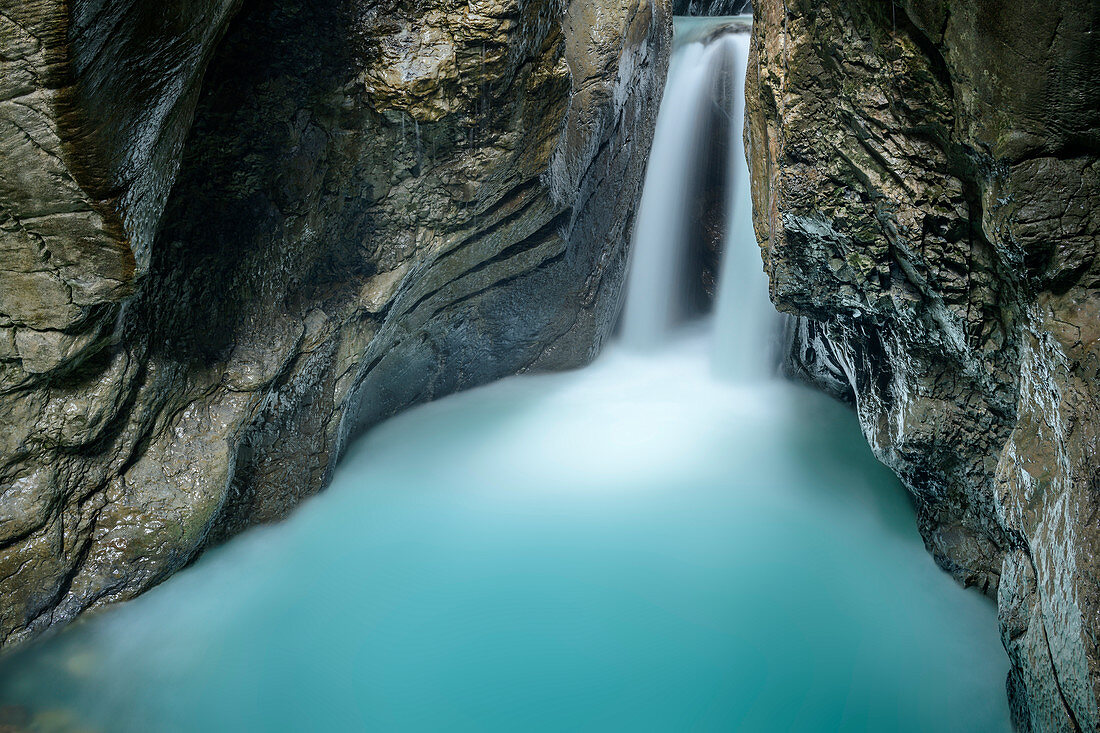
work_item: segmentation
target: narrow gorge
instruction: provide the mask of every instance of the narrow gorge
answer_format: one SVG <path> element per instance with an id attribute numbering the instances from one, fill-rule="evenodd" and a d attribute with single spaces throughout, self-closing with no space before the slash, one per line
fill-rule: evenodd
<path id="1" fill-rule="evenodd" d="M 183 567 L 202 549 L 254 523 L 275 520 L 327 482 L 346 436 L 410 405 L 528 368 L 565 368 L 589 361 L 613 324 L 631 214 L 636 205 L 671 32 L 666 7 L 644 3 L 400 4 L 249 2 L 245 6 L 181 1 L 164 8 L 124 2 L 14 2 L 4 7 L 3 266 L 0 300 L 3 328 L 3 498 L 0 637 L 14 643 L 98 605 L 131 597 Z"/>
<path id="2" fill-rule="evenodd" d="M 1097 458 L 1100 57 L 1100 2 L 988 4 L 936 1 L 436 0 L 310 3 L 293 0 L 0 0 L 0 644 L 0 731 L 559 730 L 1100 730 L 1100 463 Z"/>

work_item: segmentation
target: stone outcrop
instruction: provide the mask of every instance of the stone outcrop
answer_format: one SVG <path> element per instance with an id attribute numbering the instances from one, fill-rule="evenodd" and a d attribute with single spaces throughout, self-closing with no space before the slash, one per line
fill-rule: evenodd
<path id="1" fill-rule="evenodd" d="M 751 14 L 752 10 L 752 0 L 674 0 L 672 6 L 674 14 L 692 16 L 723 16 L 728 15 Z"/>
<path id="2" fill-rule="evenodd" d="M 102 604 L 132 597 L 188 563 L 205 547 L 249 525 L 282 517 L 297 501 L 323 487 L 348 436 L 407 406 L 522 370 L 566 368 L 589 361 L 609 332 L 617 306 L 629 232 L 665 72 L 671 29 L 667 5 L 646 0 L 446 0 L 312 3 L 301 0 L 76 0 L 0 0 L 0 642 L 12 643 Z"/>
<path id="3" fill-rule="evenodd" d="M 1092 35 L 1100 23 L 1100 4 L 1064 2 L 989 3 L 851 0 L 762 0 L 756 4 L 747 140 L 754 183 L 755 223 L 777 306 L 798 317 L 792 362 L 804 376 L 854 399 L 865 434 L 877 455 L 903 478 L 916 499 L 923 537 L 938 562 L 961 581 L 997 597 L 1003 641 L 1014 665 L 1007 684 L 1020 729 L 1093 731 L 1100 727 L 1100 462 L 1097 458 L 1100 418 L 1100 161 L 1100 42 Z"/>

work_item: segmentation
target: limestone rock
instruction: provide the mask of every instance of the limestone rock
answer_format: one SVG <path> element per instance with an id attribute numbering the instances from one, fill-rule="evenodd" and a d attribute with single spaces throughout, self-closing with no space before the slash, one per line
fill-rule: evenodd
<path id="1" fill-rule="evenodd" d="M 755 224 L 777 306 L 796 316 L 793 358 L 796 369 L 831 390 L 849 392 L 874 452 L 900 475 L 916 497 L 922 533 L 937 562 L 960 580 L 999 598 L 1003 637 L 1014 666 L 1008 685 L 1019 727 L 1037 730 L 1097 730 L 1100 683 L 1100 491 L 1096 425 L 1100 416 L 1100 353 L 1096 339 L 1100 277 L 1100 179 L 1097 174 L 1100 131 L 1100 55 L 1092 31 L 1100 17 L 1100 4 L 1028 1 L 1004 7 L 990 3 L 763 0 L 756 2 L 753 52 L 748 83 L 748 146 L 754 182 Z"/>
<path id="2" fill-rule="evenodd" d="M 194 0 L 147 4 L 136 0 L 0 1 L 0 468 L 0 641 L 14 643 L 86 610 L 138 594 L 192 560 L 204 548 L 256 522 L 276 520 L 326 483 L 345 441 L 357 431 L 415 403 L 523 370 L 573 367 L 591 360 L 614 324 L 628 240 L 667 63 L 672 24 L 666 3 L 635 0 L 430 0 L 425 3 L 279 0 Z"/>
<path id="3" fill-rule="evenodd" d="M 673 0 L 673 12 L 677 15 L 702 16 L 721 16 L 745 14 L 752 14 L 752 0 Z"/>

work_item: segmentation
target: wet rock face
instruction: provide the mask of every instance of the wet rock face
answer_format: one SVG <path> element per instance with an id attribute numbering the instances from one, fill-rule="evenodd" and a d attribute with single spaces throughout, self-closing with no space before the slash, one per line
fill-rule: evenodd
<path id="1" fill-rule="evenodd" d="M 748 146 L 754 182 L 755 225 L 778 307 L 798 317 L 791 358 L 797 371 L 854 399 L 867 438 L 879 457 L 898 472 L 917 498 L 922 533 L 937 562 L 960 580 L 998 597 L 1003 639 L 1014 666 L 1008 685 L 1019 727 L 1041 730 L 1095 730 L 1100 723 L 1100 583 L 1100 468 L 1096 458 L 1100 371 L 1100 263 L 1100 167 L 1100 46 L 1091 34 L 1100 17 L 1096 3 L 985 3 L 762 0 L 756 4 L 753 52 L 748 83 Z"/>
<path id="2" fill-rule="evenodd" d="M 721 16 L 747 14 L 751 14 L 753 5 L 752 0 L 673 0 L 673 12 L 677 15 L 702 16 Z"/>
<path id="3" fill-rule="evenodd" d="M 0 574 L 0 641 L 16 642 L 92 607 L 133 596 L 189 562 L 201 549 L 254 523 L 276 519 L 326 483 L 344 441 L 359 430 L 407 406 L 526 369 L 562 369 L 589 361 L 609 332 L 619 296 L 628 237 L 667 62 L 671 25 L 667 5 L 636 0 L 475 2 L 444 0 L 310 3 L 299 0 L 31 3 L 0 0 Z"/>
<path id="4" fill-rule="evenodd" d="M 160 3 L 40 0 L 1 0 L 0 9 L 0 241 L 0 390 L 31 384 L 39 374 L 55 371 L 95 349 L 98 332 L 110 329 L 120 303 L 133 294 L 136 280 L 145 273 L 153 232 L 175 173 L 178 155 L 197 96 L 199 78 L 234 4 L 233 0 Z"/>

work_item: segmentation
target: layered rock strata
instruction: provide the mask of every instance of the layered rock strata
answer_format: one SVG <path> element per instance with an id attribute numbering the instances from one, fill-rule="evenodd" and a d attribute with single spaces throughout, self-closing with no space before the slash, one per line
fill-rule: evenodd
<path id="1" fill-rule="evenodd" d="M 359 429 L 413 404 L 522 370 L 568 368 L 588 361 L 609 332 L 619 297 L 627 242 L 667 62 L 671 25 L 666 4 L 639 0 L 359 1 L 197 0 L 145 4 L 130 0 L 0 0 L 0 558 L 0 642 L 17 642 L 87 610 L 136 595 L 191 561 L 203 548 L 251 524 L 276 519 L 327 482 L 344 441 Z"/>
<path id="2" fill-rule="evenodd" d="M 797 371 L 854 400 L 866 436 L 878 456 L 899 473 L 915 497 L 925 542 L 941 567 L 998 599 L 1002 636 L 1014 666 L 1007 685 L 1020 729 L 1093 731 L 1100 727 L 1100 463 L 1097 459 L 1100 417 L 1100 162 L 1100 44 L 1092 33 L 1100 24 L 1100 4 L 1063 2 L 987 3 L 849 0 L 762 0 L 756 3 L 753 52 L 748 83 L 748 146 L 754 183 L 755 224 L 777 306 L 798 317 L 793 359 Z"/>

